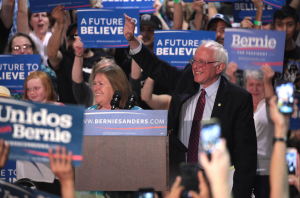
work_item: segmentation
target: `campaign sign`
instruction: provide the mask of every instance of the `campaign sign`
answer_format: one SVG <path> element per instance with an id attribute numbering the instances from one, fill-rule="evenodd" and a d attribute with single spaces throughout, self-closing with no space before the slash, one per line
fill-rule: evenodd
<path id="1" fill-rule="evenodd" d="M 67 151 L 71 150 L 73 154 L 73 166 L 80 166 L 82 159 L 82 144 L 84 108 L 76 106 L 65 106 L 36 103 L 6 99 L 1 98 L 0 103 L 0 138 L 4 139 L 10 146 L 10 150 L 8 158 L 11 160 L 17 160 L 34 161 L 44 163 L 49 163 L 48 151 L 51 147 L 54 151 L 57 145 L 66 147 Z"/>
<path id="2" fill-rule="evenodd" d="M 89 136 L 167 136 L 167 110 L 113 110 L 115 111 L 108 110 L 102 111 L 89 110 L 85 110 L 84 125 L 84 135 Z"/>
<path id="3" fill-rule="evenodd" d="M 234 2 L 233 5 L 233 10 L 234 22 L 238 23 L 242 21 L 246 17 L 250 17 L 252 18 L 252 22 L 253 24 L 255 19 L 256 13 L 256 9 L 255 5 L 250 1 L 252 0 L 237 0 L 237 2 Z M 263 9 L 262 22 L 265 23 L 272 23 L 273 21 L 273 16 L 276 9 L 269 5 L 265 4 L 264 3 Z"/>
<path id="4" fill-rule="evenodd" d="M 205 2 L 234 2 L 238 0 L 236 0 L 205 0 Z M 185 3 L 191 3 L 195 1 L 192 0 L 184 0 Z"/>
<path id="5" fill-rule="evenodd" d="M 7 87 L 10 91 L 12 93 L 23 93 L 24 91 L 24 82 L 26 78 L 29 74 L 30 72 L 40 70 L 41 59 L 41 55 L 35 54 L 37 55 L 0 55 L 0 77 L 1 85 Z"/>
<path id="6" fill-rule="evenodd" d="M 275 8 L 276 9 L 281 9 L 285 2 L 285 0 L 262 0 L 262 2 L 271 6 Z"/>
<path id="7" fill-rule="evenodd" d="M 156 11 L 155 7 L 154 9 L 153 6 L 154 0 L 100 0 L 102 1 L 103 9 L 117 9 L 121 8 L 134 9 L 138 9 L 140 13 L 152 13 Z M 131 16 L 131 13 L 129 12 L 128 11 L 127 15 Z"/>
<path id="8" fill-rule="evenodd" d="M 285 47 L 285 39 L 286 33 L 283 31 L 273 31 L 259 30 L 241 29 L 225 28 L 225 34 L 224 47 L 228 52 L 229 62 L 233 61 L 237 64 L 240 70 L 250 69 L 251 70 L 259 70 L 262 65 L 270 65 L 275 72 L 282 72 L 284 51 Z"/>
<path id="9" fill-rule="evenodd" d="M 0 179 L 4 180 L 10 183 L 14 183 L 16 180 L 16 161 L 7 160 L 5 165 L 0 171 L 0 177 L 1 175 Z"/>
<path id="10" fill-rule="evenodd" d="M 78 34 L 84 44 L 84 48 L 123 48 L 129 45 L 123 34 L 123 30 L 125 22 L 124 13 L 129 14 L 134 21 L 136 25 L 134 33 L 137 37 L 139 34 L 139 14 L 138 9 L 118 9 L 114 10 L 98 9 L 91 9 L 87 10 L 78 10 L 77 14 L 78 28 Z"/>
<path id="11" fill-rule="evenodd" d="M 186 31 L 187 30 L 169 31 L 160 30 L 154 32 L 154 53 L 161 59 L 167 62 L 171 65 L 179 68 L 183 68 L 189 63 L 189 59 L 192 59 L 199 45 L 201 45 L 201 40 L 205 40 L 209 39 L 211 40 L 215 40 L 216 31 L 192 31 L 194 30 Z"/>
<path id="12" fill-rule="evenodd" d="M 32 13 L 45 12 L 52 12 L 52 10 L 56 7 L 60 5 L 63 6 L 65 6 L 65 10 L 70 10 L 75 9 L 86 8 L 90 7 L 90 3 L 89 0 L 29 0 L 30 4 L 30 8 Z"/>

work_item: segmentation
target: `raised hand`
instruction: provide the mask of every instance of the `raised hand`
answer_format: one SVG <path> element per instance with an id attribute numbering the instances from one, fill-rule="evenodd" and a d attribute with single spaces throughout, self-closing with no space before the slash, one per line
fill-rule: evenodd
<path id="1" fill-rule="evenodd" d="M 192 4 L 192 8 L 194 9 L 196 13 L 203 14 L 203 8 L 205 4 L 205 2 L 197 0 L 194 0 Z"/>
<path id="2" fill-rule="evenodd" d="M 264 77 L 263 79 L 264 83 L 272 82 L 272 80 L 275 75 L 275 73 L 273 69 L 268 65 L 263 65 L 261 68 L 262 73 L 263 71 Z"/>
<path id="3" fill-rule="evenodd" d="M 250 17 L 245 17 L 241 23 L 241 28 L 245 28 L 252 29 L 253 27 L 253 23 L 251 22 L 252 18 Z"/>
<path id="4" fill-rule="evenodd" d="M 65 13 L 66 12 L 62 10 L 66 7 L 64 6 L 60 6 L 60 5 L 56 7 L 55 7 L 52 12 L 51 15 L 55 20 L 56 22 L 60 24 L 64 24 L 65 22 L 64 17 Z"/>
<path id="5" fill-rule="evenodd" d="M 226 75 L 230 78 L 229 79 L 232 83 L 236 83 L 237 78 L 237 74 L 238 66 L 236 63 L 232 62 L 230 62 L 227 67 L 226 71 Z"/>
<path id="6" fill-rule="evenodd" d="M 78 35 L 77 37 L 76 35 L 75 40 L 73 44 L 73 48 L 75 52 L 75 55 L 81 57 L 82 57 L 84 53 L 83 42 L 82 44 L 81 39 Z"/>
<path id="7" fill-rule="evenodd" d="M 134 32 L 135 28 L 135 24 L 133 19 L 128 16 L 124 13 L 125 21 L 123 32 L 124 35 L 127 41 L 131 41 L 135 39 Z"/>
<path id="8" fill-rule="evenodd" d="M 4 167 L 8 157 L 9 149 L 9 145 L 4 143 L 4 140 L 2 139 L 0 139 L 0 169 Z"/>

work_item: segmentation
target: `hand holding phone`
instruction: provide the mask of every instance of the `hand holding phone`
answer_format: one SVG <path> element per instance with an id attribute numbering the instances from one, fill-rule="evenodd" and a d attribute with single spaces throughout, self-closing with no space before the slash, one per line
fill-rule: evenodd
<path id="1" fill-rule="evenodd" d="M 186 163 L 184 162 L 179 165 L 180 169 L 181 178 L 182 178 L 181 182 L 181 186 L 185 187 L 184 188 L 184 190 L 181 196 L 182 197 L 188 197 L 188 191 L 192 190 L 198 193 L 199 193 L 199 186 L 198 173 L 199 169 L 198 164 L 192 163 Z"/>
<path id="2" fill-rule="evenodd" d="M 276 92 L 278 97 L 277 104 L 278 107 L 280 112 L 285 114 L 289 114 L 293 113 L 293 104 L 294 96 L 293 98 L 294 92 L 294 87 L 292 82 L 284 81 L 280 80 L 276 80 L 275 85 L 276 83 Z"/>

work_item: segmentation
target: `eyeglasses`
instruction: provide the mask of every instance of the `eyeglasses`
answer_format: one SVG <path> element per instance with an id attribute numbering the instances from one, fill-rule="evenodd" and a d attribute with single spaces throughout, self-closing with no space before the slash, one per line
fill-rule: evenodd
<path id="1" fill-rule="evenodd" d="M 70 35 L 69 34 L 68 39 L 72 41 L 76 39 L 74 38 L 79 35 L 77 34 L 73 34 L 75 35 Z"/>
<path id="2" fill-rule="evenodd" d="M 12 47 L 12 50 L 16 52 L 20 52 L 21 50 L 22 49 L 26 51 L 26 50 L 30 50 L 32 47 L 32 45 L 28 44 L 26 44 L 22 46 L 16 46 Z"/>
<path id="3" fill-rule="evenodd" d="M 194 64 L 192 63 L 197 63 L 201 65 L 206 66 L 208 64 L 219 62 L 220 61 L 215 61 L 211 62 L 205 61 L 201 59 L 197 60 L 191 59 L 189 59 L 189 63 L 192 65 Z"/>

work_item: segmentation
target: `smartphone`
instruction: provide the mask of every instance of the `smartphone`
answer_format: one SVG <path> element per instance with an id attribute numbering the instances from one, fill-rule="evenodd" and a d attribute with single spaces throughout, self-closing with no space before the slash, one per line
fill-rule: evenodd
<path id="1" fill-rule="evenodd" d="M 220 148 L 221 142 L 221 127 L 220 120 L 216 118 L 212 118 L 209 120 L 205 120 L 201 121 L 200 142 L 201 140 L 202 149 L 208 156 L 209 160 L 211 158 L 211 154 L 217 149 Z"/>
<path id="2" fill-rule="evenodd" d="M 280 112 L 285 114 L 289 114 L 293 113 L 293 109 L 294 91 L 294 87 L 292 82 L 285 81 L 281 80 L 276 80 L 275 83 L 275 89 L 278 97 L 277 104 L 278 107 Z"/>
<path id="3" fill-rule="evenodd" d="M 180 170 L 180 174 L 182 179 L 181 182 L 181 186 L 184 186 L 184 190 L 182 194 L 181 193 L 181 197 L 189 197 L 188 195 L 188 191 L 192 190 L 199 193 L 199 188 L 198 171 L 199 169 L 198 164 L 194 163 L 187 163 L 183 162 L 179 164 Z"/>
<path id="4" fill-rule="evenodd" d="M 139 191 L 139 198 L 154 198 L 154 194 L 155 192 L 153 188 L 140 188 Z"/>
<path id="5" fill-rule="evenodd" d="M 297 165 L 298 158 L 297 160 L 298 153 L 296 148 L 287 148 L 286 157 L 286 161 L 288 169 L 288 172 L 289 174 L 298 175 L 298 163 Z"/>

